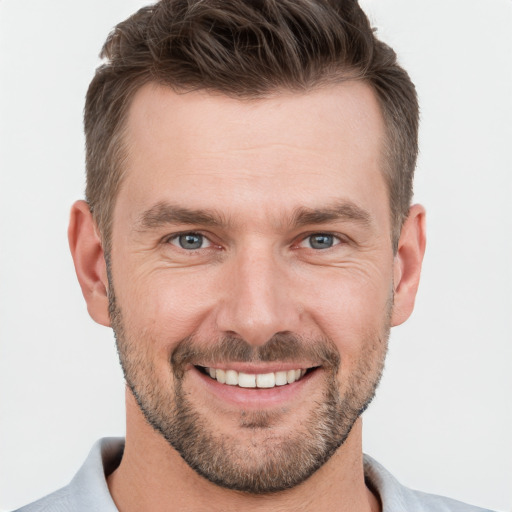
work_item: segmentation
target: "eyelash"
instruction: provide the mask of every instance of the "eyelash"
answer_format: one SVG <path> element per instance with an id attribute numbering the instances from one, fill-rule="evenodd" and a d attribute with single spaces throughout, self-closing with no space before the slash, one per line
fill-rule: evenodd
<path id="1" fill-rule="evenodd" d="M 192 252 L 196 250 L 205 249 L 210 247 L 215 244 L 205 235 L 199 232 L 190 231 L 188 232 L 184 232 L 178 233 L 166 238 L 164 241 L 166 243 L 174 245 L 184 250 L 188 250 L 179 244 L 180 237 L 193 236 L 200 237 L 202 242 L 206 242 L 209 244 L 205 247 L 200 247 L 193 249 L 191 249 L 187 252 Z M 173 243 L 175 240 L 177 243 Z"/>
<path id="2" fill-rule="evenodd" d="M 313 237 L 320 237 L 331 238 L 333 243 L 329 247 L 319 248 L 311 247 L 311 244 L 307 247 L 306 248 L 320 251 L 324 251 L 331 248 L 341 244 L 345 241 L 341 237 L 329 232 L 315 232 L 304 236 L 301 240 L 297 245 L 300 247 L 304 247 L 303 244 L 308 242 L 311 243 Z"/>
<path id="3" fill-rule="evenodd" d="M 188 252 L 192 252 L 212 247 L 214 244 L 207 235 L 200 232 L 192 231 L 188 231 L 186 232 L 176 233 L 164 239 L 164 243 L 170 244 Z M 339 236 L 329 232 L 323 232 L 319 231 L 319 232 L 310 233 L 302 237 L 298 243 L 294 244 L 295 247 L 302 247 L 317 251 L 324 251 L 341 244 L 346 243 L 345 239 Z M 208 245 L 204 247 L 191 248 L 187 249 L 180 244 L 180 238 L 187 236 L 195 236 L 201 238 L 201 246 L 206 241 Z M 313 237 L 323 237 L 332 239 L 332 244 L 327 247 L 312 247 L 311 245 Z M 309 246 L 304 246 L 303 244 L 308 243 L 309 240 Z"/>

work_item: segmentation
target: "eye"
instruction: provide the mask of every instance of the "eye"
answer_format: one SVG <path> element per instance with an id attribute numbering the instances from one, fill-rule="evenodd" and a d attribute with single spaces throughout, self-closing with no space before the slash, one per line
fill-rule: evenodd
<path id="1" fill-rule="evenodd" d="M 339 238 L 331 234 L 325 233 L 315 233 L 305 238 L 299 245 L 301 247 L 305 247 L 315 249 L 317 250 L 328 249 L 335 245 L 339 244 L 340 242 Z"/>
<path id="2" fill-rule="evenodd" d="M 172 244 L 186 250 L 196 250 L 206 248 L 211 246 L 211 242 L 204 236 L 198 233 L 191 232 L 189 233 L 185 233 L 173 236 L 169 241 Z"/>

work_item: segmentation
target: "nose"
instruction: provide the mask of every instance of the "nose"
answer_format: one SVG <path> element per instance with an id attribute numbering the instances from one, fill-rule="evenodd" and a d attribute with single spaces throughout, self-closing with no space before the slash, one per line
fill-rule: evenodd
<path id="1" fill-rule="evenodd" d="M 234 335 L 243 339 L 248 343 L 255 346 L 263 345 L 276 334 L 287 332 L 297 332 L 301 315 L 301 308 L 294 300 L 292 281 L 289 270 L 286 265 L 286 261 L 282 261 L 270 250 L 247 249 L 235 257 L 223 275 L 223 285 L 225 292 L 217 310 L 217 327 L 223 334 Z"/>

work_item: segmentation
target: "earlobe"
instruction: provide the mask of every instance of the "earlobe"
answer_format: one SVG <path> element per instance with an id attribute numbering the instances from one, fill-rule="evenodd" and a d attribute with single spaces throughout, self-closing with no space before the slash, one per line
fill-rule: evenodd
<path id="1" fill-rule="evenodd" d="M 394 301 L 391 326 L 399 325 L 407 320 L 413 311 L 415 299 L 419 284 L 422 264 L 426 244 L 425 209 L 420 205 L 414 205 L 409 209 L 409 214 L 402 228 L 397 251 L 394 260 Z"/>
<path id="2" fill-rule="evenodd" d="M 105 259 L 101 240 L 87 202 L 81 200 L 73 204 L 71 211 L 68 232 L 68 240 L 76 272 L 90 316 L 98 323 L 110 327 L 110 320 L 108 308 L 108 283 Z"/>

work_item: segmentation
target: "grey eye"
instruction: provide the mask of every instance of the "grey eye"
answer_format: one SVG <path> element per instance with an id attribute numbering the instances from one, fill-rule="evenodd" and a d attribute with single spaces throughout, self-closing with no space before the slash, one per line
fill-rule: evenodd
<path id="1" fill-rule="evenodd" d="M 203 235 L 196 233 L 187 233 L 179 235 L 172 238 L 171 241 L 172 244 L 178 246 L 183 249 L 188 250 L 195 250 L 207 247 L 210 245 L 209 241 Z"/>
<path id="2" fill-rule="evenodd" d="M 309 236 L 306 240 L 309 246 L 314 249 L 327 249 L 333 246 L 335 242 L 335 238 L 333 235 L 321 233 L 317 233 L 319 234 L 314 234 Z"/>

